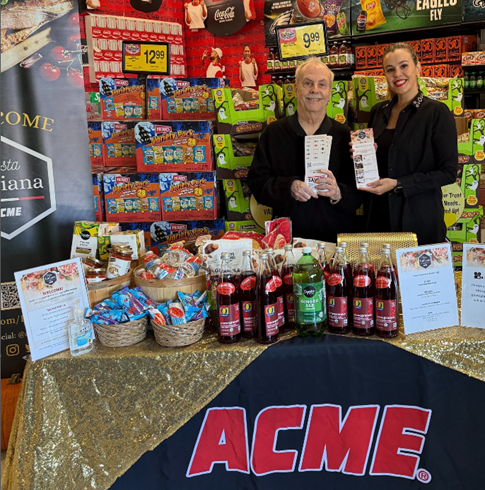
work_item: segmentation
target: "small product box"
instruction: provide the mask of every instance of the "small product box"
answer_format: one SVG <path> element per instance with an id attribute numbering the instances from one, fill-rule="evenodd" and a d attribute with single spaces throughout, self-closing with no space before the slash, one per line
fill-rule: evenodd
<path id="1" fill-rule="evenodd" d="M 361 123 L 368 124 L 370 117 L 370 112 L 372 107 L 379 102 L 389 99 L 388 85 L 385 77 L 370 77 L 354 76 L 352 79 L 354 95 L 354 100 L 357 116 L 357 123 Z"/>
<path id="2" fill-rule="evenodd" d="M 216 164 L 216 173 L 217 179 L 229 179 L 246 178 L 253 160 L 257 140 L 237 139 L 229 134 L 215 134 L 213 137 L 214 157 Z"/>
<path id="3" fill-rule="evenodd" d="M 174 243 L 181 241 L 195 241 L 199 236 L 210 235 L 215 238 L 221 238 L 224 233 L 224 219 L 218 219 L 214 220 L 177 222 L 160 221 L 151 224 L 150 228 L 151 250 L 159 254 Z"/>
<path id="4" fill-rule="evenodd" d="M 439 63 L 444 62 L 448 60 L 448 45 L 447 38 L 443 37 L 441 38 L 436 38 L 435 43 L 435 57 L 434 62 Z"/>
<path id="5" fill-rule="evenodd" d="M 451 78 L 463 78 L 464 76 L 464 70 L 461 64 L 449 64 L 448 67 L 448 77 Z"/>
<path id="6" fill-rule="evenodd" d="M 420 59 L 421 53 L 421 41 L 419 40 L 415 41 L 409 41 L 408 44 L 413 48 L 417 55 L 418 59 Z"/>
<path id="7" fill-rule="evenodd" d="M 431 99 L 438 100 L 446 104 L 448 108 L 452 111 L 454 116 L 461 117 L 464 115 L 464 98 L 463 90 L 464 82 L 462 78 L 441 78 L 419 77 L 419 87 L 425 96 Z"/>
<path id="8" fill-rule="evenodd" d="M 251 231 L 264 234 L 265 232 L 264 228 L 260 226 L 253 220 L 245 220 L 241 221 L 225 221 L 225 231 L 238 231 L 242 232 Z"/>
<path id="9" fill-rule="evenodd" d="M 147 109 L 148 119 L 157 121 L 162 120 L 215 120 L 214 105 L 212 97 L 212 89 L 224 87 L 226 83 L 224 79 L 218 78 L 161 78 L 157 76 L 147 76 Z"/>
<path id="10" fill-rule="evenodd" d="M 119 223 L 93 222 L 76 221 L 74 224 L 74 230 L 70 258 L 74 258 L 97 257 L 98 247 L 98 236 L 101 234 L 107 234 L 118 231 L 119 231 Z"/>
<path id="11" fill-rule="evenodd" d="M 214 101 L 216 114 L 216 125 L 217 133 L 222 134 L 229 134 L 236 135 L 260 133 L 270 123 L 279 118 L 282 98 L 282 88 L 276 84 L 260 85 L 258 89 L 257 99 L 253 99 L 252 93 L 240 89 L 232 90 L 228 88 L 221 88 L 213 89 L 212 93 Z M 233 101 L 237 99 L 241 102 L 238 104 Z"/>
<path id="12" fill-rule="evenodd" d="M 160 197 L 159 174 L 142 174 L 138 173 L 126 174 L 112 174 L 106 173 L 103 178 L 105 198 L 105 207 L 107 219 L 119 222 L 150 221 L 157 221 L 161 219 L 160 206 Z"/>
<path id="13" fill-rule="evenodd" d="M 105 167 L 130 166 L 136 167 L 135 138 L 135 122 L 104 122 L 100 124 L 102 129 L 103 157 Z"/>
<path id="14" fill-rule="evenodd" d="M 367 60 L 367 46 L 356 46 L 355 49 L 355 61 L 356 69 L 364 69 L 368 67 Z"/>
<path id="15" fill-rule="evenodd" d="M 167 221 L 176 221 L 217 219 L 218 215 L 217 197 L 218 198 L 216 177 L 214 172 L 202 172 L 200 173 L 159 173 L 159 180 L 161 203 L 161 219 Z"/>
<path id="16" fill-rule="evenodd" d="M 435 38 L 425 39 L 421 40 L 421 51 L 420 60 L 421 64 L 431 64 L 435 62 L 436 45 Z"/>
<path id="17" fill-rule="evenodd" d="M 137 260 L 146 254 L 145 239 L 143 230 L 130 230 L 126 231 L 120 231 L 105 235 L 98 235 L 98 256 L 101 261 L 106 262 L 109 260 L 109 251 L 112 245 L 117 244 L 128 244 L 132 251 L 132 260 Z"/>
<path id="18" fill-rule="evenodd" d="M 100 78 L 99 84 L 101 103 L 101 113 L 103 121 L 138 120 L 143 120 L 145 117 L 145 80 L 141 78 L 116 79 L 112 78 Z"/>
<path id="19" fill-rule="evenodd" d="M 101 121 L 101 113 L 100 96 L 99 92 L 85 92 L 85 98 L 87 118 L 88 121 Z"/>
<path id="20" fill-rule="evenodd" d="M 463 52 L 462 55 L 462 66 L 473 66 L 477 65 L 484 66 L 485 64 L 485 51 L 476 51 L 474 52 Z"/>
<path id="21" fill-rule="evenodd" d="M 462 57 L 462 53 L 467 52 L 475 51 L 477 47 L 477 35 L 460 35 L 458 36 L 451 36 L 447 37 L 448 53 L 448 61 L 461 61 Z"/>
<path id="22" fill-rule="evenodd" d="M 93 181 L 93 191 L 94 199 L 95 217 L 96 221 L 104 221 L 105 217 L 104 199 L 103 178 L 103 173 L 97 173 L 92 175 Z"/>
<path id="23" fill-rule="evenodd" d="M 211 146 L 212 126 L 211 121 L 199 121 L 149 122 L 145 121 L 136 124 L 135 130 L 137 170 L 141 172 L 181 172 L 211 171 L 213 167 Z"/>
<path id="24" fill-rule="evenodd" d="M 436 65 L 431 65 L 433 68 L 433 78 L 448 78 L 449 66 L 448 64 L 434 64 Z"/>
<path id="25" fill-rule="evenodd" d="M 96 122 L 92 121 L 87 123 L 88 127 L 88 139 L 89 143 L 90 155 L 91 166 L 103 166 L 103 157 L 102 150 L 103 146 L 102 135 L 101 122 Z"/>
<path id="26" fill-rule="evenodd" d="M 144 238 L 145 242 L 145 247 L 146 251 L 150 250 L 152 246 L 150 234 L 150 230 L 151 222 L 128 222 L 126 223 L 120 223 L 121 231 L 143 231 Z"/>
<path id="27" fill-rule="evenodd" d="M 381 60 L 378 56 L 377 52 L 378 54 L 377 46 L 373 45 L 367 47 L 367 57 L 366 55 L 367 63 L 367 67 L 370 68 L 374 68 L 380 65 Z"/>

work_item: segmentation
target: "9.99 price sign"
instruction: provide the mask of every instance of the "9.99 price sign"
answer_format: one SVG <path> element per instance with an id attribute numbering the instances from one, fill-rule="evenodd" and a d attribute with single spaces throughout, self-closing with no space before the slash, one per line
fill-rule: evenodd
<path id="1" fill-rule="evenodd" d="M 122 51 L 123 57 L 123 72 L 128 73 L 146 73 L 170 75 L 170 43 L 150 43 L 127 41 L 123 41 L 123 47 Z"/>
<path id="2" fill-rule="evenodd" d="M 312 23 L 310 24 L 301 24 L 289 27 L 283 27 L 277 28 L 277 39 L 281 60 L 300 58 L 308 56 L 321 56 L 327 53 L 327 41 L 326 28 L 324 23 Z"/>

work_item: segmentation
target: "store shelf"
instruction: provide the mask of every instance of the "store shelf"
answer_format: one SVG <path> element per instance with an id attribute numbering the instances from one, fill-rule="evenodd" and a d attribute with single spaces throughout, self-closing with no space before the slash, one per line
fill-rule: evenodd
<path id="1" fill-rule="evenodd" d="M 355 66 L 351 67 L 343 67 L 329 68 L 336 74 L 341 74 L 352 73 L 356 70 Z M 295 69 L 289 69 L 287 70 L 281 70 L 273 71 L 267 70 L 265 73 L 268 75 L 290 75 L 295 73 Z"/>

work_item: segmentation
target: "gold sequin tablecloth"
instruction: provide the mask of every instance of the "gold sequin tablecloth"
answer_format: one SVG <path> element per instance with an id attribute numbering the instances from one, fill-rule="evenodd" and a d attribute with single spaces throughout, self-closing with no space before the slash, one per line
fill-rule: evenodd
<path id="1" fill-rule="evenodd" d="M 267 348 L 247 340 L 231 346 L 219 345 L 214 335 L 206 334 L 201 342 L 185 348 L 160 348 L 150 333 L 146 340 L 132 347 L 117 349 L 97 345 L 91 353 L 73 358 L 67 351 L 27 365 L 8 451 L 2 470 L 2 490 L 107 489 L 147 451 L 151 450 L 173 434 L 217 395 L 246 367 Z M 453 327 L 445 329 L 405 336 L 401 332 L 398 338 L 386 342 L 485 382 L 485 329 Z M 295 333 L 287 333 L 282 338 L 290 338 Z"/>

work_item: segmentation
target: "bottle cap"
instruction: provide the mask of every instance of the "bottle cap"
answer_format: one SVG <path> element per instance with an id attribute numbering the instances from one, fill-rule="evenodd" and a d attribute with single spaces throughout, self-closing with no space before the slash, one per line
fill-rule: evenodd
<path id="1" fill-rule="evenodd" d="M 345 242 L 341 242 L 340 244 L 340 248 L 347 248 L 347 243 Z"/>
<path id="2" fill-rule="evenodd" d="M 302 251 L 307 254 L 312 252 L 312 251 L 311 247 L 304 247 Z"/>
<path id="3" fill-rule="evenodd" d="M 359 253 L 366 253 L 367 251 L 366 247 L 360 247 L 359 249 Z"/>
<path id="4" fill-rule="evenodd" d="M 264 253 L 261 253 L 259 258 L 261 259 L 259 260 L 267 260 L 268 258 L 268 254 L 266 252 L 262 252 Z"/>
<path id="5" fill-rule="evenodd" d="M 225 259 L 230 257 L 230 253 L 228 252 L 224 252 L 222 253 L 221 254 L 221 259 Z"/>
<path id="6" fill-rule="evenodd" d="M 340 253 L 344 250 L 343 249 L 342 247 L 336 247 L 335 250 L 336 254 L 337 252 Z"/>
<path id="7" fill-rule="evenodd" d="M 252 252 L 251 250 L 247 250 L 243 251 L 243 256 L 250 256 Z"/>
<path id="8" fill-rule="evenodd" d="M 368 248 L 369 246 L 370 245 L 366 242 L 364 242 L 360 244 L 360 247 L 364 248 Z"/>
<path id="9" fill-rule="evenodd" d="M 324 249 L 326 246 L 324 242 L 319 242 L 317 246 L 319 250 L 320 249 Z"/>
<path id="10" fill-rule="evenodd" d="M 287 251 L 291 251 L 293 247 L 292 246 L 291 244 L 287 244 L 284 246 L 284 250 Z"/>

